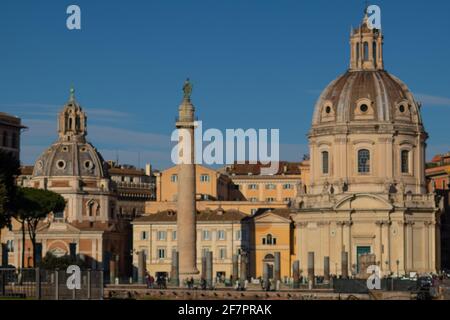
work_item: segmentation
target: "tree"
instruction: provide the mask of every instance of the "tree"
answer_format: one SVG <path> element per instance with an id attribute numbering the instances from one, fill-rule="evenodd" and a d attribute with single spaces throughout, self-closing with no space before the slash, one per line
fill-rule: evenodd
<path id="1" fill-rule="evenodd" d="M 74 259 L 74 258 L 68 255 L 62 256 L 63 257 L 58 257 L 51 253 L 52 252 L 47 252 L 45 256 L 39 265 L 40 268 L 48 270 L 53 270 L 57 269 L 64 270 L 68 268 L 69 266 L 74 265 L 78 265 L 80 268 L 85 269 L 88 267 L 86 263 L 80 259 L 78 257 Z"/>
<path id="2" fill-rule="evenodd" d="M 20 164 L 18 160 L 9 153 L 0 150 L 0 241 L 1 239 L 1 233 L 2 229 L 6 227 L 10 227 L 11 223 L 12 212 L 14 211 L 15 198 L 16 194 L 15 178 L 19 173 Z"/>
<path id="3" fill-rule="evenodd" d="M 66 203 L 64 198 L 60 195 L 51 191 L 39 189 L 27 188 L 19 188 L 18 195 L 18 209 L 15 218 L 22 225 L 22 268 L 24 268 L 25 245 L 25 240 L 26 230 L 27 230 L 32 244 L 33 258 L 33 265 L 36 266 L 36 242 L 37 230 L 40 222 L 47 217 L 48 214 L 52 212 L 60 212 L 64 210 Z"/>
<path id="4" fill-rule="evenodd" d="M 0 150 L 0 230 L 5 227 L 10 225 L 11 219 L 11 212 L 13 208 L 16 189 L 15 183 L 15 179 L 19 172 L 20 164 L 18 160 L 13 156 L 9 153 Z"/>

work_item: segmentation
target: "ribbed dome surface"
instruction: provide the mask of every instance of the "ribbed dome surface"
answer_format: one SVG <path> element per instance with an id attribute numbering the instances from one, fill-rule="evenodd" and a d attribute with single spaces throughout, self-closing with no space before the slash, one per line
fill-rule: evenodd
<path id="1" fill-rule="evenodd" d="M 313 120 L 313 125 L 319 125 L 323 123 L 346 123 L 356 121 L 362 121 L 385 122 L 391 123 L 396 121 L 406 123 L 421 124 L 419 107 L 412 94 L 404 83 L 400 80 L 387 72 L 383 70 L 364 70 L 360 71 L 349 71 L 339 77 L 326 87 L 322 93 L 316 104 Z"/>
<path id="2" fill-rule="evenodd" d="M 103 178 L 108 176 L 107 170 L 104 164 L 104 160 L 97 150 L 89 143 L 85 142 L 61 142 L 59 141 L 46 150 L 37 160 L 34 169 L 33 176 L 43 176 L 47 177 L 62 176 L 100 177 L 98 178 Z"/>

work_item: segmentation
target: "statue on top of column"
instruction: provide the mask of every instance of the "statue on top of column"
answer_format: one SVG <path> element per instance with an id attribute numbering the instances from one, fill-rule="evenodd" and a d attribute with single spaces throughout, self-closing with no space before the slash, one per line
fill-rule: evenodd
<path id="1" fill-rule="evenodd" d="M 185 82 L 183 87 L 184 97 L 186 100 L 190 100 L 190 98 L 192 94 L 193 86 L 191 83 L 189 78 L 187 78 Z"/>

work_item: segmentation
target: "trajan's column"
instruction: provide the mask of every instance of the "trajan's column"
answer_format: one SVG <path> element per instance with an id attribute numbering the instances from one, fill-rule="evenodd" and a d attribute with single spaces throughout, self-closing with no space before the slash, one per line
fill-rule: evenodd
<path id="1" fill-rule="evenodd" d="M 179 146 L 181 146 L 181 151 L 179 148 L 179 158 L 178 189 L 177 212 L 178 247 L 179 257 L 179 270 L 180 284 L 184 280 L 192 277 L 197 278 L 199 274 L 196 263 L 197 261 L 196 252 L 196 185 L 194 137 L 195 123 L 194 113 L 195 109 L 191 102 L 192 85 L 188 78 L 183 86 L 184 98 L 179 108 L 179 115 L 176 124 L 179 134 Z"/>

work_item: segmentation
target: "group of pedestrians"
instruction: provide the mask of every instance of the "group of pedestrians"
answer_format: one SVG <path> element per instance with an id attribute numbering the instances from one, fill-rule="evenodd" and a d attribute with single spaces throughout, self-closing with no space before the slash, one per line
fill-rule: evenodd
<path id="1" fill-rule="evenodd" d="M 159 289 L 167 289 L 167 280 L 165 276 L 163 275 L 157 275 L 156 281 L 155 280 L 155 278 L 147 272 L 145 278 L 146 278 L 147 288 L 152 289 L 158 288 Z M 155 282 L 156 282 L 156 288 L 155 286 Z"/>

